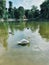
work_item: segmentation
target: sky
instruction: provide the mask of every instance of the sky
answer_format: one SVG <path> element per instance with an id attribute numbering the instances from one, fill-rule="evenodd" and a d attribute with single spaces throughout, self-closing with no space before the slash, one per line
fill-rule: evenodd
<path id="1" fill-rule="evenodd" d="M 44 3 L 44 0 L 6 0 L 6 7 L 10 7 L 9 6 L 8 2 L 11 1 L 13 2 L 13 7 L 19 8 L 17 7 L 22 6 L 26 9 L 31 9 L 32 5 L 34 5 L 38 7 L 38 9 L 40 9 L 40 5 L 43 1 Z"/>

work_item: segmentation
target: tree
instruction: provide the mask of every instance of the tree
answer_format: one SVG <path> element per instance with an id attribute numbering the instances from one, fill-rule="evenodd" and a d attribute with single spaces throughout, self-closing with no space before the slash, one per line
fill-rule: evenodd
<path id="1" fill-rule="evenodd" d="M 40 5 L 41 9 L 41 17 L 44 19 L 49 19 L 49 1 L 47 0 L 45 1 Z"/>
<path id="2" fill-rule="evenodd" d="M 39 18 L 39 14 L 40 14 L 39 10 L 36 8 L 38 7 L 33 5 L 31 11 L 32 14 L 32 18 L 36 18 L 34 19 Z"/>
<path id="3" fill-rule="evenodd" d="M 33 5 L 31 11 L 34 12 L 37 10 L 37 6 Z"/>
<path id="4" fill-rule="evenodd" d="M 8 13 L 7 8 L 5 8 L 4 17 L 5 20 L 8 19 Z"/>
<path id="5" fill-rule="evenodd" d="M 21 5 L 18 9 L 19 14 L 20 18 L 24 18 L 23 17 L 25 13 L 25 11 L 23 7 Z"/>
<path id="6" fill-rule="evenodd" d="M 0 0 L 0 16 L 2 19 L 5 11 L 6 5 L 6 0 Z"/>
<path id="7" fill-rule="evenodd" d="M 33 5 L 31 9 L 32 10 L 25 10 L 25 14 L 27 18 L 32 20 L 35 19 L 39 18 L 39 15 L 40 13 L 36 6 Z"/>
<path id="8" fill-rule="evenodd" d="M 25 10 L 25 14 L 26 18 L 29 18 L 29 11 L 31 10 Z"/>
<path id="9" fill-rule="evenodd" d="M 19 14 L 20 16 L 18 9 L 17 10 L 14 6 L 14 18 L 19 19 Z"/>
<path id="10" fill-rule="evenodd" d="M 14 12 L 12 7 L 12 3 L 13 2 L 9 1 L 9 7 L 8 12 L 9 16 L 8 14 L 9 18 L 14 18 Z"/>
<path id="11" fill-rule="evenodd" d="M 12 8 L 12 3 L 13 2 L 9 1 L 9 8 Z"/>
<path id="12" fill-rule="evenodd" d="M 40 11 L 39 10 L 35 10 L 35 12 L 33 14 L 33 18 L 38 19 L 40 14 Z"/>

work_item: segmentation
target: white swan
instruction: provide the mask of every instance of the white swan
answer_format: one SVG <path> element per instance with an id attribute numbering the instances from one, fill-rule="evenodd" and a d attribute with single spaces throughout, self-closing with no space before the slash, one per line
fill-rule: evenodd
<path id="1" fill-rule="evenodd" d="M 30 42 L 29 41 L 25 39 L 21 39 L 23 40 L 18 41 L 18 45 L 26 45 Z"/>

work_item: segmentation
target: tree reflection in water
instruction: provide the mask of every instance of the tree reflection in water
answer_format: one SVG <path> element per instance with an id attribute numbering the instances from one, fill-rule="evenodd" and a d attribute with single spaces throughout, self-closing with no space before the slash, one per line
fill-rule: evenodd
<path id="1" fill-rule="evenodd" d="M 39 31 L 40 35 L 44 38 L 49 39 L 49 22 L 44 22 L 40 24 L 40 28 Z"/>
<path id="2" fill-rule="evenodd" d="M 8 32 L 8 28 L 7 24 L 4 23 L 0 23 L 0 42 L 3 46 L 3 47 L 7 49 L 7 44 Z"/>
<path id="3" fill-rule="evenodd" d="M 38 27 L 39 24 L 39 31 L 40 35 L 44 38 L 49 39 L 49 23 L 47 22 L 41 22 L 43 23 L 35 22 L 13 22 L 15 23 L 9 22 L 11 23 L 0 23 L 0 42 L 3 46 L 3 47 L 7 48 L 8 44 L 7 40 L 8 38 L 8 34 L 10 34 L 8 30 L 9 27 L 11 31 L 11 35 L 14 35 L 14 31 L 21 30 L 19 31 L 23 31 L 26 27 L 29 31 L 30 28 L 34 33 L 34 30 L 35 32 Z"/>

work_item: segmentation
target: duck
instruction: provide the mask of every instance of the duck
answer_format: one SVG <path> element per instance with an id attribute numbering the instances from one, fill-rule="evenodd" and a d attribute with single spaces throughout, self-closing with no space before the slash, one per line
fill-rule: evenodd
<path id="1" fill-rule="evenodd" d="M 29 41 L 25 39 L 21 39 L 23 40 L 18 41 L 18 45 L 25 46 L 30 43 L 29 42 Z"/>
<path id="2" fill-rule="evenodd" d="M 8 33 L 14 35 L 14 33 L 10 32 Z"/>

